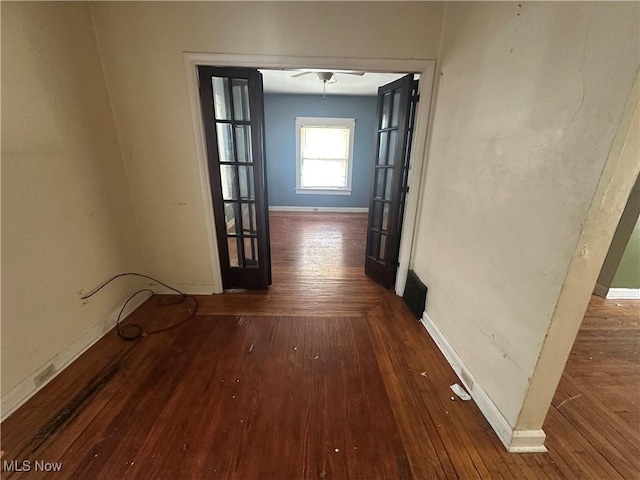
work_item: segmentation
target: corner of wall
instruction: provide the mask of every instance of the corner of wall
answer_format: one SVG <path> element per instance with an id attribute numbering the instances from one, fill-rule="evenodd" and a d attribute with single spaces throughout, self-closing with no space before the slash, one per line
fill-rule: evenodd
<path id="1" fill-rule="evenodd" d="M 547 450 L 544 444 L 546 437 L 542 429 L 530 430 L 518 430 L 510 424 L 485 390 L 473 375 L 462 359 L 426 311 L 422 315 L 421 322 L 444 356 L 464 386 L 507 450 L 512 453 L 546 452 Z"/>
<path id="2" fill-rule="evenodd" d="M 126 160 L 123 137 L 119 120 L 114 108 L 112 94 L 112 88 L 108 80 L 103 59 L 103 51 L 97 33 L 93 9 L 91 2 L 87 2 L 93 35 L 104 82 L 114 127 L 118 141 L 122 163 L 127 183 L 127 189 L 135 223 L 141 258 L 145 271 L 148 271 L 149 264 L 146 256 L 140 224 L 139 215 L 134 202 L 131 185 L 131 179 L 128 162 Z"/>
<path id="3" fill-rule="evenodd" d="M 14 3 L 2 6 L 3 52 L 2 105 L 3 209 L 4 236 L 2 344 L 3 390 L 1 399 L 2 419 L 7 416 L 113 327 L 117 313 L 131 292 L 132 285 L 120 285 L 107 291 L 90 306 L 80 305 L 74 292 L 116 272 L 139 268 L 144 261 L 128 185 L 109 98 L 89 4 L 77 2 Z"/>
<path id="4" fill-rule="evenodd" d="M 588 305 L 595 284 L 619 221 L 640 170 L 640 106 L 640 76 L 636 72 L 636 78 L 628 99 L 588 212 L 548 328 L 517 422 L 516 427 L 523 429 L 534 429 L 542 426 Z"/>
<path id="5" fill-rule="evenodd" d="M 96 343 L 114 327 L 122 307 L 118 307 L 110 313 L 105 321 L 97 323 L 73 341 L 64 349 L 49 359 L 38 369 L 7 392 L 3 392 L 0 402 L 1 406 L 0 421 L 4 421 L 30 398 L 43 388 L 61 373 L 66 368 Z M 121 321 L 125 319 L 149 298 L 140 296 L 132 300 L 122 314 Z M 55 373 L 47 378 L 46 381 L 37 386 L 34 380 L 44 369 L 53 367 Z"/>

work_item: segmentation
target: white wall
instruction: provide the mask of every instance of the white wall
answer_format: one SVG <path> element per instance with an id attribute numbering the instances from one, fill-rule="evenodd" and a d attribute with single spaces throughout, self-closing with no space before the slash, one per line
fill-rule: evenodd
<path id="1" fill-rule="evenodd" d="M 346 2 L 328 4 L 323 2 L 221 2 L 97 2 L 90 5 L 123 147 L 124 160 L 130 175 L 134 207 L 138 218 L 143 245 L 150 272 L 191 292 L 212 292 L 214 282 L 209 261 L 203 202 L 198 175 L 194 137 L 182 52 L 414 59 L 436 58 L 439 41 L 442 7 L 440 3 Z"/>
<path id="2" fill-rule="evenodd" d="M 84 3 L 8 3 L 2 5 L 2 270 L 2 412 L 4 417 L 35 388 L 32 377 L 52 363 L 57 370 L 109 328 L 108 317 L 126 297 L 133 285 L 126 279 L 80 308 L 73 293 L 80 289 L 89 290 L 117 272 L 143 269 L 142 255 L 126 177 L 88 8 Z"/>
<path id="3" fill-rule="evenodd" d="M 439 69 L 439 85 L 414 254 L 414 268 L 429 288 L 427 312 L 510 425 L 515 427 L 588 211 L 638 69 L 638 3 L 582 2 L 453 3 L 446 5 Z M 526 428 L 540 428 L 548 402 L 540 415 L 529 418 Z M 561 372 L 566 356 L 554 366 Z"/>

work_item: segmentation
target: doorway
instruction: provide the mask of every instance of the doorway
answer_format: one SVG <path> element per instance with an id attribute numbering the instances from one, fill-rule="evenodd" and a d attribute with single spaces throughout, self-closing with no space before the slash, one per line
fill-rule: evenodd
<path id="1" fill-rule="evenodd" d="M 362 254 L 363 272 L 385 287 L 393 287 L 396 273 L 403 207 L 406 193 L 409 156 L 419 80 L 415 74 L 314 70 L 261 70 L 264 82 L 266 161 L 270 194 L 269 203 L 271 214 L 286 212 L 293 218 L 289 226 L 297 226 L 296 212 L 315 212 L 318 222 L 325 223 L 329 231 L 340 227 L 340 214 L 355 222 L 369 214 L 369 226 L 358 243 L 368 244 Z M 333 252 L 328 252 L 328 258 L 336 259 Z"/>
<path id="2" fill-rule="evenodd" d="M 185 54 L 185 65 L 188 78 L 189 94 L 192 106 L 192 115 L 195 126 L 196 135 L 203 134 L 204 130 L 201 119 L 197 85 L 196 67 L 205 65 L 252 66 L 263 68 L 297 69 L 306 68 L 313 69 L 370 70 L 386 72 L 401 71 L 418 71 L 424 81 L 420 84 L 421 102 L 416 112 L 416 136 L 410 149 L 413 160 L 412 168 L 406 172 L 407 183 L 419 184 L 421 177 L 423 160 L 426 142 L 426 126 L 428 120 L 435 62 L 427 60 L 349 59 L 351 60 L 337 59 L 282 58 L 266 56 L 240 56 L 197 54 Z M 210 194 L 210 180 L 206 159 L 206 148 L 201 135 L 197 143 L 202 192 L 205 205 L 205 216 L 208 210 L 212 215 L 205 222 L 210 240 L 210 259 L 216 294 L 223 291 L 220 261 L 218 261 L 218 250 L 220 246 L 216 239 L 216 228 L 212 221 L 214 210 Z M 399 259 L 398 264 L 398 273 L 395 284 L 397 294 L 403 292 L 417 211 L 419 188 L 409 189 L 404 210 L 404 225 L 402 236 L 398 240 Z"/>

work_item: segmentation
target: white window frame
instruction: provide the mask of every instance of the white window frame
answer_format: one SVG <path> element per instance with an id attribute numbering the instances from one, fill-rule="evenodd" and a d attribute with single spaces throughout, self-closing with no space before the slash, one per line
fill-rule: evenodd
<path id="1" fill-rule="evenodd" d="M 355 128 L 355 118 L 305 117 L 295 117 L 296 141 L 296 194 L 303 194 L 344 195 L 351 195 L 352 189 L 352 177 Z M 301 140 L 301 127 L 345 127 L 349 128 L 349 147 L 347 163 L 346 188 L 326 188 L 302 187 L 301 183 L 302 163 Z"/>

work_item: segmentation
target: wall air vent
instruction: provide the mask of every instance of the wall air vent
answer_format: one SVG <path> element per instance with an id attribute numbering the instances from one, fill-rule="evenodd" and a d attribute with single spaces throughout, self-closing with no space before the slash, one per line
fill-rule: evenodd
<path id="1" fill-rule="evenodd" d="M 403 297 L 406 303 L 414 315 L 421 320 L 426 304 L 427 286 L 420 280 L 413 270 L 409 270 Z"/>

